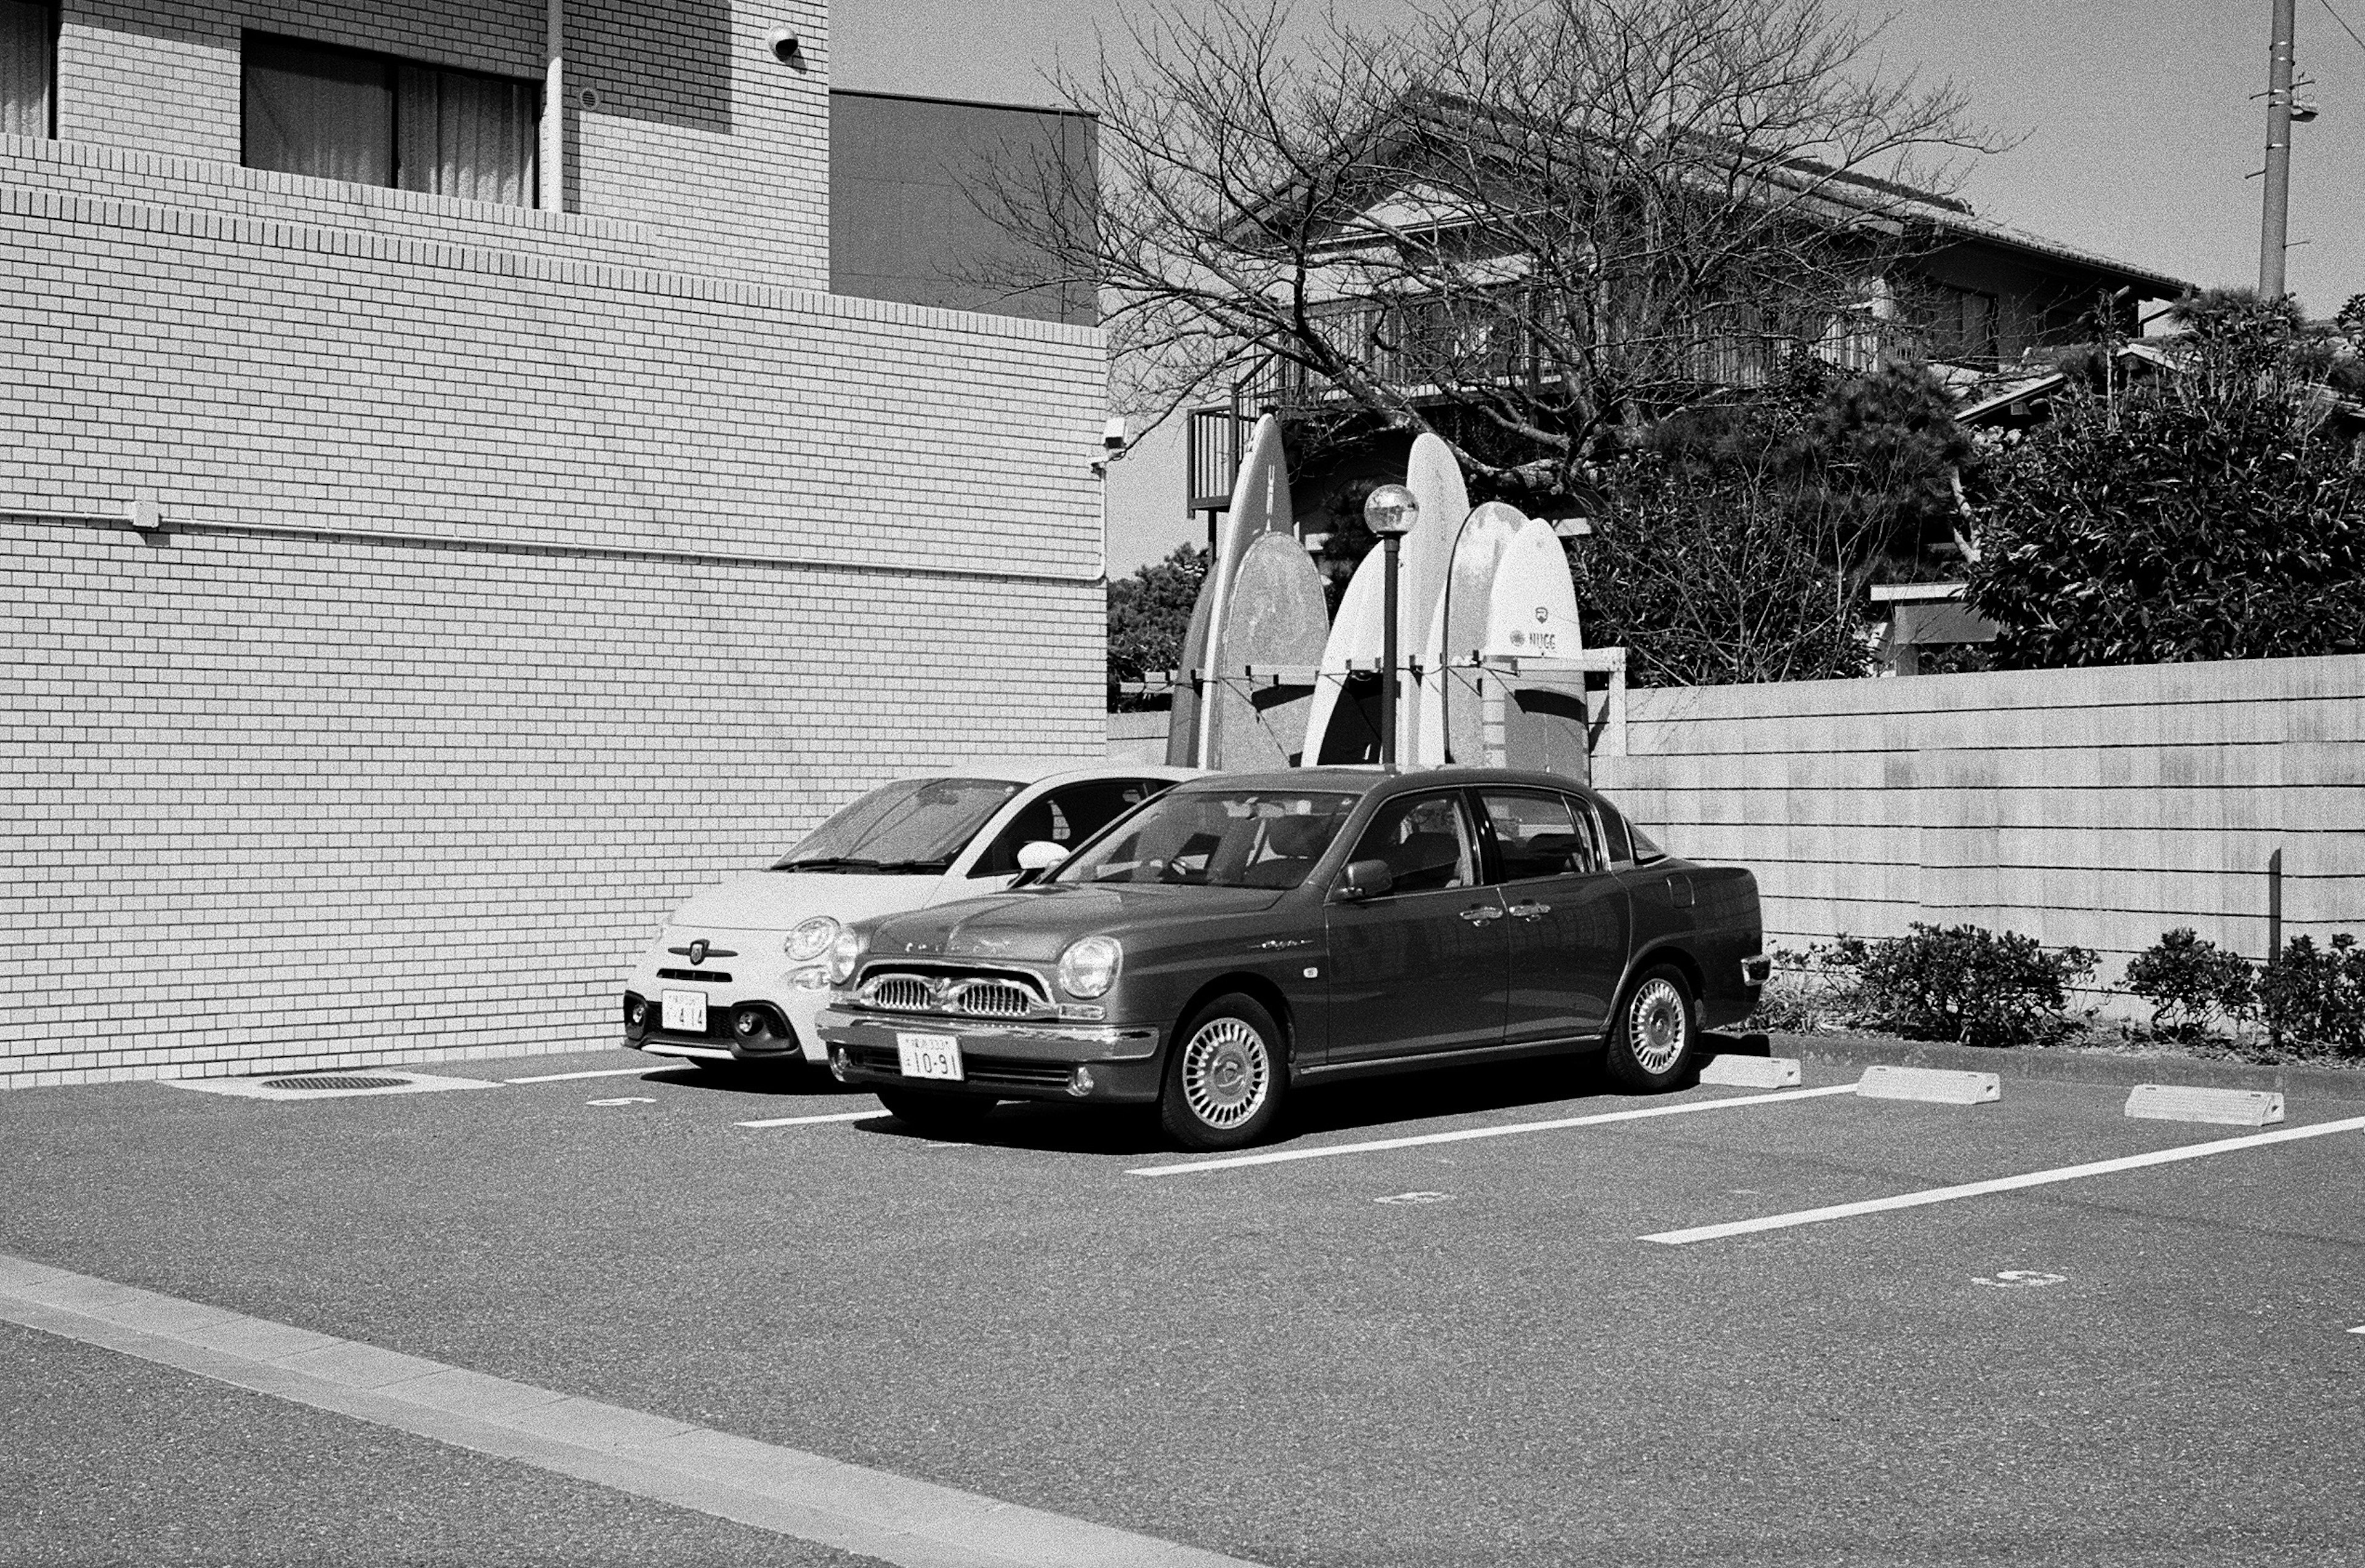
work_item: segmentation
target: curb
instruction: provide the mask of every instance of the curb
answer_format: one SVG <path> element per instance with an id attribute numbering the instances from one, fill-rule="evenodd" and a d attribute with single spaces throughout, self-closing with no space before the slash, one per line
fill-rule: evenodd
<path id="1" fill-rule="evenodd" d="M 2124 1086 L 2158 1083 L 2282 1092 L 2288 1099 L 2365 1101 L 2365 1070 L 2287 1065 L 2248 1064 L 2176 1056 L 2137 1057 L 2048 1047 L 1982 1048 L 1951 1044 L 1852 1036 L 1734 1034 L 1723 1036 L 1737 1047 L 1732 1054 L 1786 1056 L 1829 1066 L 1854 1067 L 1883 1065 L 1998 1073 L 2004 1078 Z"/>

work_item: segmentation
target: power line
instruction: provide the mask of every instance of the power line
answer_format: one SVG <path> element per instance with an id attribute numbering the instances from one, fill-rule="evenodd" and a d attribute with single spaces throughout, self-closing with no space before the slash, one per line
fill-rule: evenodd
<path id="1" fill-rule="evenodd" d="M 2331 0 L 2321 0 L 2324 7 L 2340 28 L 2361 50 L 2365 50 L 2365 37 L 2361 37 L 2341 16 L 2339 12 L 2332 6 Z"/>

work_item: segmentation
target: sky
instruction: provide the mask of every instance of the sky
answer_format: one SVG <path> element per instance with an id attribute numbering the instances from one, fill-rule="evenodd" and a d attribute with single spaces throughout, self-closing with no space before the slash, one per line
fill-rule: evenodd
<path id="1" fill-rule="evenodd" d="M 1879 50 L 1891 72 L 1954 81 L 1968 93 L 1975 118 L 2017 143 L 1976 166 L 1963 193 L 1982 216 L 2205 286 L 2257 284 L 2261 182 L 2248 177 L 2264 161 L 2266 63 L 2272 0 L 1894 0 L 1859 7 L 1867 23 L 1888 18 Z M 1045 73 L 1061 58 L 1079 64 L 1093 58 L 1096 28 L 1121 43 L 1122 0 L 835 0 L 830 71 L 834 86 L 1018 103 L 1053 102 Z M 2327 316 L 2365 287 L 2365 49 L 2340 23 L 2365 39 L 2365 0 L 2297 0 L 2297 63 L 2321 118 L 2294 129 L 2288 282 L 2311 315 Z M 1118 575 L 1205 533 L 1182 509 L 1183 480 L 1179 425 L 1148 437 L 1110 477 L 1109 569 Z M 1342 15 L 1379 23 L 1403 10 L 1402 0 L 1339 0 Z"/>

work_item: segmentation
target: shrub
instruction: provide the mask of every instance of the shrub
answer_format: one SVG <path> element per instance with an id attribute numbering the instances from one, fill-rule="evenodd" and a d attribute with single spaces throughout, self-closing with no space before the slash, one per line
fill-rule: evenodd
<path id="1" fill-rule="evenodd" d="M 2287 943 L 2279 961 L 2258 982 L 2259 998 L 2273 1043 L 2296 1052 L 2365 1058 L 2365 951 L 2351 934 L 2332 935 L 2328 947 L 2319 950 L 2308 935 L 2294 936 Z"/>
<path id="2" fill-rule="evenodd" d="M 1854 960 L 1857 974 L 1854 1004 L 1866 1020 L 1914 1038 L 1945 1039 L 1987 1048 L 2048 1041 L 2067 1027 L 2068 987 L 2094 970 L 2095 954 L 2073 946 L 2048 952 L 2034 939 L 2010 931 L 2000 935 L 1968 924 L 1942 928 L 1915 923 L 1907 936 L 1866 942 L 1842 939 L 1834 957 Z"/>
<path id="3" fill-rule="evenodd" d="M 1772 968 L 1757 1005 L 1744 1027 L 1763 1032 L 1805 1033 L 1848 1020 L 1854 1011 L 1856 961 L 1831 945 L 1817 944 L 1803 952 L 1777 947 L 1772 955 Z"/>
<path id="4" fill-rule="evenodd" d="M 2167 1033 L 2188 1036 L 2200 1032 L 2214 1014 L 2237 1018 L 2247 1015 L 2255 1004 L 2256 983 L 2251 965 L 2241 957 L 2199 936 L 2191 928 L 2178 928 L 2165 933 L 2160 942 L 2131 959 L 2126 971 L 2127 989 L 2153 1005 L 2155 1027 Z"/>

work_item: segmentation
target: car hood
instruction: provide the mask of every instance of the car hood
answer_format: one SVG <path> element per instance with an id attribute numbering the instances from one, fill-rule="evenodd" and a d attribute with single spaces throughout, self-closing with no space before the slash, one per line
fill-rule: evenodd
<path id="1" fill-rule="evenodd" d="M 745 874 L 698 892 L 678 908 L 667 924 L 674 927 L 708 927 L 718 930 L 789 930 L 805 919 L 824 915 L 850 922 L 917 907 L 944 893 L 945 878 L 931 875 L 900 876 L 760 871 Z"/>
<path id="2" fill-rule="evenodd" d="M 874 928 L 868 951 L 878 958 L 913 955 L 1050 961 L 1073 939 L 1088 934 L 1126 935 L 1128 930 L 1165 920 L 1194 920 L 1215 915 L 1254 913 L 1270 908 L 1283 894 L 1267 890 L 1146 885 L 1103 885 L 1051 888 L 962 900 L 891 917 Z"/>

